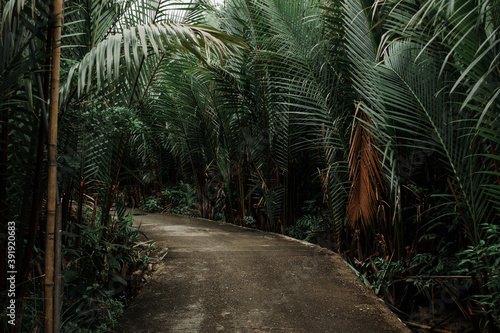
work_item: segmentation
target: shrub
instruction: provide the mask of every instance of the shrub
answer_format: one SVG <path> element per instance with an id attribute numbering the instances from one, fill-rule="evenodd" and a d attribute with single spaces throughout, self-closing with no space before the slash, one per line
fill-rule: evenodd
<path id="1" fill-rule="evenodd" d="M 78 225 L 80 232 L 77 234 L 66 232 L 62 235 L 70 239 L 69 246 L 63 246 L 63 255 L 65 259 L 65 266 L 62 273 L 64 282 L 64 295 L 62 320 L 63 332 L 82 332 L 86 331 L 99 332 L 108 332 L 114 325 L 118 317 L 123 311 L 125 299 L 130 297 L 132 292 L 130 285 L 134 271 L 145 268 L 150 260 L 149 254 L 152 250 L 152 244 L 137 246 L 145 235 L 136 227 L 132 225 L 133 220 L 131 214 L 125 215 L 123 208 L 116 218 L 108 228 L 98 223 L 99 219 L 93 224 L 88 220 L 84 219 L 82 223 Z M 76 243 L 81 246 L 75 247 Z"/>
<path id="2" fill-rule="evenodd" d="M 324 226 L 323 218 L 317 208 L 316 201 L 314 200 L 307 200 L 304 207 L 302 207 L 302 211 L 304 214 L 295 221 L 294 225 L 290 226 L 286 228 L 286 233 L 292 237 L 303 240 L 308 241 L 312 240 L 319 233 L 323 232 Z"/>
<path id="3" fill-rule="evenodd" d="M 193 206 L 195 199 L 194 194 L 194 190 L 192 186 L 181 182 L 180 184 L 166 188 L 162 193 L 162 200 L 166 202 L 168 212 L 181 215 L 190 216 L 191 214 L 190 210 Z"/>
<path id="4" fill-rule="evenodd" d="M 150 197 L 152 198 L 147 199 L 145 203 L 141 208 L 146 211 L 151 212 L 160 212 L 164 210 L 164 209 L 160 204 L 158 199 L 154 198 Z"/>

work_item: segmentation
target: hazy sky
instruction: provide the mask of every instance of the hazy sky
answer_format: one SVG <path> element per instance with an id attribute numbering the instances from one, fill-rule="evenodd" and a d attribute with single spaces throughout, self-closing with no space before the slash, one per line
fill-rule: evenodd
<path id="1" fill-rule="evenodd" d="M 223 4 L 224 2 L 224 0 L 209 0 L 217 4 Z"/>

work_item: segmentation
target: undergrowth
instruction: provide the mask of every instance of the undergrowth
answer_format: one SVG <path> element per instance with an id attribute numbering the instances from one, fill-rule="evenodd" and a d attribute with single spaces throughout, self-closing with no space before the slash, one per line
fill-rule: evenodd
<path id="1" fill-rule="evenodd" d="M 290 236 L 301 240 L 310 241 L 314 240 L 316 236 L 324 232 L 324 220 L 318 207 L 316 200 L 307 200 L 301 210 L 303 214 L 297 219 L 293 225 L 287 227 L 285 231 Z"/>
<path id="2" fill-rule="evenodd" d="M 193 187 L 190 184 L 182 183 L 172 186 L 166 187 L 161 193 L 155 197 L 148 197 L 145 202 L 141 207 L 144 210 L 150 212 L 164 212 L 188 216 L 193 216 L 192 212 L 195 200 Z"/>
<path id="3" fill-rule="evenodd" d="M 108 221 L 110 226 L 102 225 L 99 213 L 95 214 L 91 209 L 85 210 L 80 224 L 72 219 L 62 233 L 63 241 L 62 249 L 63 259 L 62 264 L 63 290 L 61 312 L 61 332 L 111 332 L 118 319 L 123 312 L 127 301 L 133 294 L 132 284 L 134 271 L 144 269 L 150 261 L 150 254 L 154 245 L 144 241 L 145 236 L 139 228 L 132 225 L 133 221 L 132 214 L 125 214 L 125 207 L 118 205 L 115 218 Z M 31 279 L 32 283 L 30 295 L 25 305 L 25 314 L 23 318 L 23 326 L 26 331 L 37 331 L 43 327 L 43 321 L 40 310 L 43 306 L 43 278 L 36 277 Z M 36 275 L 36 268 L 43 265 L 43 254 L 39 251 L 33 275 Z"/>

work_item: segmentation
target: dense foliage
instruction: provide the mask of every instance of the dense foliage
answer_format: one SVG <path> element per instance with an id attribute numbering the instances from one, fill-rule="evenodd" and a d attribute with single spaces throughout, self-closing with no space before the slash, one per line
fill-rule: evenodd
<path id="1" fill-rule="evenodd" d="M 0 194 L 0 234 L 5 235 L 8 221 L 15 221 L 16 267 L 16 326 L 8 324 L 6 304 L 15 299 L 7 293 L 6 238 L 0 237 L 2 258 L 0 262 L 2 315 L 1 330 L 35 331 L 48 324 L 44 300 L 50 298 L 42 279 L 51 268 L 47 258 L 53 256 L 61 259 L 62 273 L 55 273 L 56 283 L 60 275 L 64 282 L 62 302 L 56 305 L 54 318 L 61 318 L 61 331 L 105 331 L 110 330 L 131 291 L 131 284 L 134 271 L 140 271 L 148 261 L 149 242 L 143 247 L 139 231 L 132 227 L 124 211 L 125 190 L 135 193 L 136 201 L 142 192 L 139 184 L 155 179 L 153 168 L 163 156 L 154 143 L 152 118 L 146 116 L 145 101 L 154 98 L 156 93 L 150 89 L 160 65 L 188 52 L 200 62 L 206 61 L 208 50 L 220 59 L 235 48 L 237 40 L 212 28 L 191 24 L 199 21 L 199 6 L 189 6 L 189 13 L 169 1 L 151 2 L 121 1 L 72 1 L 65 4 L 61 44 L 61 82 L 59 94 L 57 197 L 62 234 L 61 254 L 49 254 L 47 242 L 52 231 L 47 229 L 47 196 L 44 188 L 54 189 L 48 181 L 45 165 L 53 163 L 47 155 L 51 143 L 46 138 L 56 131 L 48 121 L 49 96 L 55 65 L 50 66 L 55 50 L 51 39 L 54 26 L 53 2 L 1 0 L 0 67 L 0 113 L 1 117 Z"/>
<path id="2" fill-rule="evenodd" d="M 95 208 L 91 225 L 114 231 L 110 212 L 113 205 L 125 202 L 148 209 L 194 215 L 283 233 L 318 242 L 343 254 L 364 281 L 392 306 L 410 315 L 424 298 L 434 303 L 436 294 L 446 294 L 448 307 L 458 310 L 479 331 L 496 331 L 500 325 L 500 231 L 499 227 L 500 189 L 499 153 L 500 137 L 500 2 L 492 0 L 379 1 L 369 0 L 228 0 L 219 8 L 201 1 L 185 10 L 169 10 L 171 2 L 108 1 L 68 2 L 65 14 L 59 132 L 59 192 L 62 196 L 64 225 L 76 235 L 92 234 L 83 215 L 85 204 Z M 30 248 L 43 249 L 43 243 L 28 231 L 43 230 L 43 207 L 45 108 L 48 93 L 47 54 L 44 50 L 50 28 L 46 4 L 36 2 L 17 8 L 19 1 L 2 1 L 2 23 L 0 71 L 1 125 L 0 194 L 1 228 L 10 220 L 18 221 L 18 242 L 28 263 L 34 256 Z M 20 279 L 32 281 L 37 276 L 25 272 Z M 67 239 L 69 247 L 84 248 Z"/>

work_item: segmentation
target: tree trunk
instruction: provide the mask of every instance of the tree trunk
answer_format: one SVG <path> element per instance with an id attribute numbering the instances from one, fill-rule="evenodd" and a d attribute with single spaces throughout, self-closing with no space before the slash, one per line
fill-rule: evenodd
<path id="1" fill-rule="evenodd" d="M 54 242 L 56 209 L 57 187 L 57 162 L 56 158 L 57 150 L 58 105 L 59 101 L 60 50 L 62 16 L 62 0 L 51 0 L 51 13 L 54 19 L 52 58 L 51 91 L 49 117 L 48 148 L 48 183 L 47 206 L 46 240 L 45 263 L 45 310 L 44 333 L 53 333 L 54 329 Z"/>

